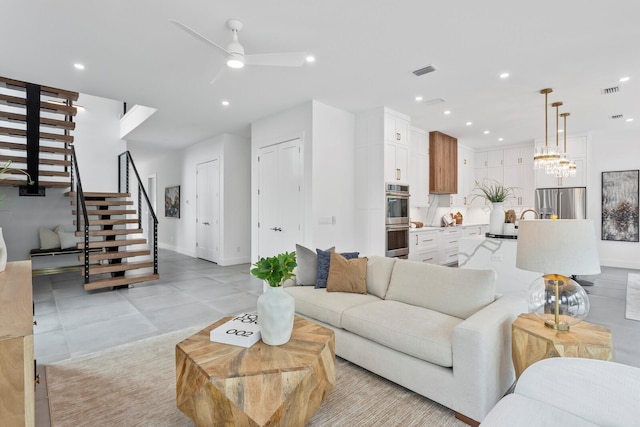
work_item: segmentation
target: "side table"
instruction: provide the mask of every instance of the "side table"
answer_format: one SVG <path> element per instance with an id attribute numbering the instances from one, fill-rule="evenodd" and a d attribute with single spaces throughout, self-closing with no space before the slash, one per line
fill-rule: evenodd
<path id="1" fill-rule="evenodd" d="M 553 357 L 576 357 L 614 361 L 611 331 L 606 328 L 583 321 L 571 327 L 570 331 L 557 331 L 547 327 L 534 313 L 520 314 L 512 325 L 512 356 L 517 379 L 527 367 L 540 360 Z"/>

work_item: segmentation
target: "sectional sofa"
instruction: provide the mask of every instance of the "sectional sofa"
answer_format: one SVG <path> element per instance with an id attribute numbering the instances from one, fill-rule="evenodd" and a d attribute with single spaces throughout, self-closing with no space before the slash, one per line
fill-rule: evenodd
<path id="1" fill-rule="evenodd" d="M 479 423 L 514 383 L 515 375 L 511 359 L 511 324 L 517 315 L 528 310 L 523 296 L 509 296 L 499 297 L 495 295 L 495 273 L 491 270 L 459 269 L 371 255 L 366 262 L 366 293 L 338 292 L 312 286 L 287 286 L 285 290 L 295 298 L 296 312 L 335 331 L 336 354 L 347 360 L 456 411 L 457 417 L 471 424 Z"/>

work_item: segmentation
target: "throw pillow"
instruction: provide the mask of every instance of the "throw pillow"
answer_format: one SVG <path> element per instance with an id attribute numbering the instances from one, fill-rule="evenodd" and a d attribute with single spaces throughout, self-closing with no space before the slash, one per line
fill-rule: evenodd
<path id="1" fill-rule="evenodd" d="M 74 232 L 65 232 L 61 225 L 55 230 L 58 230 L 57 234 L 58 234 L 61 249 L 76 248 L 77 244 L 77 239 Z"/>
<path id="2" fill-rule="evenodd" d="M 318 249 L 316 249 L 317 255 L 317 277 L 315 287 L 316 289 L 321 288 L 326 288 L 327 281 L 329 272 L 330 262 L 330 256 L 331 252 Z M 360 252 L 349 252 L 347 253 L 341 253 L 341 255 L 348 259 L 358 258 Z"/>
<path id="3" fill-rule="evenodd" d="M 296 274 L 296 283 L 299 285 L 315 285 L 317 278 L 317 257 L 316 252 L 303 246 L 296 244 L 296 259 L 297 263 Z M 325 251 L 333 252 L 336 248 L 332 247 Z"/>
<path id="4" fill-rule="evenodd" d="M 361 258 L 347 259 L 341 255 L 336 253 L 330 253 L 330 266 L 326 289 L 329 292 L 343 292 L 365 294 L 367 293 L 366 285 L 367 257 Z"/>
<path id="5" fill-rule="evenodd" d="M 60 225 L 53 230 L 44 227 L 40 227 L 39 229 L 40 245 L 40 249 L 44 250 L 60 248 L 60 240 L 57 232 L 60 228 Z"/>

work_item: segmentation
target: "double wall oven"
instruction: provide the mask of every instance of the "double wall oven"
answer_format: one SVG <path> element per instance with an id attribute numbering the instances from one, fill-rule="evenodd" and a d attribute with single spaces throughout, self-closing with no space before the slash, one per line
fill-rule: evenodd
<path id="1" fill-rule="evenodd" d="M 409 250 L 409 232 L 410 228 L 409 207 L 409 186 L 397 184 L 386 184 L 385 198 L 386 240 L 386 257 L 408 258 Z"/>

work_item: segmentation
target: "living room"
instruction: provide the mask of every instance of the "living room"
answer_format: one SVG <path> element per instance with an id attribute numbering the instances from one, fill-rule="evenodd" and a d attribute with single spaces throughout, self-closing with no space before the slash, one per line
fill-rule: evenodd
<path id="1" fill-rule="evenodd" d="M 439 130 L 458 138 L 459 145 L 473 151 L 531 146 L 545 137 L 544 109 L 540 89 L 553 86 L 552 100 L 564 101 L 563 111 L 569 111 L 568 136 L 587 138 L 587 217 L 593 221 L 598 237 L 601 232 L 602 172 L 638 169 L 638 115 L 635 60 L 629 53 L 638 29 L 624 12 L 603 23 L 612 6 L 544 3 L 519 9 L 505 2 L 469 6 L 465 11 L 442 5 L 392 5 L 332 2 L 322 5 L 286 1 L 276 7 L 251 2 L 242 5 L 198 4 L 188 9 L 169 3 L 111 4 L 90 12 L 80 1 L 59 5 L 10 5 L 3 17 L 3 33 L 12 34 L 37 15 L 64 22 L 74 15 L 77 21 L 44 37 L 25 38 L 7 46 L 7 59 L 0 67 L 0 76 L 80 91 L 78 103 L 87 109 L 77 115 L 76 147 L 84 181 L 95 191 L 113 191 L 117 177 L 116 155 L 130 149 L 141 176 L 153 180 L 158 201 L 167 187 L 180 186 L 182 204 L 179 218 L 159 216 L 159 246 L 164 260 L 179 259 L 186 265 L 198 256 L 197 165 L 213 159 L 221 164 L 220 246 L 216 265 L 245 269 L 265 251 L 259 244 L 259 150 L 281 142 L 300 138 L 302 191 L 300 243 L 310 248 L 334 247 L 374 255 L 360 230 L 366 222 L 353 201 L 359 199 L 357 165 L 361 152 L 357 136 L 359 114 L 386 106 L 411 117 L 411 125 L 424 131 Z M 5 198 L 0 217 L 10 261 L 25 260 L 30 249 L 39 247 L 37 228 L 64 224 L 68 232 L 73 229 L 68 200 L 61 191 L 48 190 L 46 198 L 18 198 L 16 188 L 2 187 Z M 232 37 L 225 21 L 238 17 L 245 23 L 238 36 L 249 54 L 304 50 L 316 55 L 316 62 L 297 67 L 253 67 L 249 65 L 237 75 L 225 68 L 220 53 L 198 42 L 168 19 L 185 24 L 223 46 Z M 618 273 L 640 269 L 638 244 L 597 239 L 597 247 L 604 275 L 613 274 L 613 294 L 622 293 Z M 123 137 L 119 129 L 124 103 L 157 107 L 159 111 Z M 182 264 L 170 262 L 160 269 L 172 281 Z M 555 144 L 555 111 L 549 108 L 549 142 Z M 437 70 L 417 78 L 411 72 L 432 63 Z M 214 313 L 231 314 L 229 307 L 246 309 L 227 300 Z M 51 292 L 69 276 L 44 281 Z M 601 95 L 600 89 L 617 86 L 620 93 Z M 72 68 L 74 61 L 87 64 L 84 72 Z M 245 277 L 249 289 L 256 284 Z M 42 72 L 45 59 L 50 71 Z"/>

